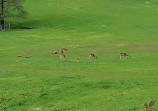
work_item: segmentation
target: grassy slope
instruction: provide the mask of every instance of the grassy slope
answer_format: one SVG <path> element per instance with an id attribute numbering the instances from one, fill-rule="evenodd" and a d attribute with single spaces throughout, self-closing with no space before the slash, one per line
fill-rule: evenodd
<path id="1" fill-rule="evenodd" d="M 71 1 L 65 0 L 63 5 L 58 5 L 59 0 L 26 0 L 25 7 L 30 13 L 28 17 L 25 21 L 21 20 L 17 22 L 26 26 L 37 28 L 33 30 L 15 30 L 0 32 L 0 89 L 0 100 L 1 110 L 9 109 L 12 110 L 38 110 L 38 108 L 43 111 L 56 110 L 76 110 L 81 111 L 94 110 L 96 111 L 101 110 L 126 111 L 124 110 L 133 111 L 133 110 L 140 111 L 143 107 L 143 102 L 148 101 L 153 98 L 157 98 L 156 92 L 158 65 L 158 37 L 157 39 L 158 32 L 157 25 L 158 13 L 156 10 L 158 3 L 156 0 L 147 1 L 143 0 L 123 0 L 119 1 L 113 0 L 100 0 L 96 2 L 95 0 L 80 0 L 75 4 Z M 70 50 L 67 53 L 67 60 L 61 61 L 58 56 L 53 56 L 49 53 L 62 47 L 66 47 Z M 131 55 L 131 59 L 119 60 L 119 52 L 127 52 Z M 88 62 L 86 60 L 90 52 L 95 53 L 99 59 Z M 24 54 L 33 57 L 30 59 L 18 58 L 15 56 Z M 74 62 L 76 58 L 80 58 L 80 62 L 76 63 Z"/>

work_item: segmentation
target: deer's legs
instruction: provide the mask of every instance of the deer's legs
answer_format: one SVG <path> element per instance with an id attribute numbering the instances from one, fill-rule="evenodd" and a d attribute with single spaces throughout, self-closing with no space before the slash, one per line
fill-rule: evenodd
<path id="1" fill-rule="evenodd" d="M 60 57 L 60 59 L 66 59 L 65 55 L 63 54 L 61 54 Z"/>
<path id="2" fill-rule="evenodd" d="M 89 58 L 86 60 L 90 61 L 92 58 L 90 55 Z"/>
<path id="3" fill-rule="evenodd" d="M 122 59 L 122 56 L 120 54 L 120 59 Z"/>
<path id="4" fill-rule="evenodd" d="M 62 55 L 60 55 L 60 59 L 62 59 Z"/>

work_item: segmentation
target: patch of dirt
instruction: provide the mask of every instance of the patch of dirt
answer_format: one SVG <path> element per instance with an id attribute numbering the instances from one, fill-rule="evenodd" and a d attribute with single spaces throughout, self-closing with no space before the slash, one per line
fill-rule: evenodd
<path id="1" fill-rule="evenodd" d="M 112 46 L 119 47 L 125 47 L 129 49 L 142 50 L 157 50 L 158 44 L 158 42 L 128 42 L 126 43 L 116 44 L 112 44 Z"/>
<path id="2" fill-rule="evenodd" d="M 80 46 L 77 48 L 89 48 L 94 47 L 96 46 Z"/>
<path id="3" fill-rule="evenodd" d="M 126 45 L 123 43 L 120 44 L 115 44 L 114 46 L 122 47 Z"/>

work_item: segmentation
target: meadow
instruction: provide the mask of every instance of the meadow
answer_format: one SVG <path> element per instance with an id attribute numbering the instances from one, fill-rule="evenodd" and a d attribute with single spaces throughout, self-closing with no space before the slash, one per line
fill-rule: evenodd
<path id="1" fill-rule="evenodd" d="M 0 111 L 144 111 L 144 103 L 149 102 L 153 99 L 158 100 L 157 90 L 158 92 L 158 20 L 158 0 L 98 0 L 76 0 L 76 2 L 73 0 L 27 0 L 24 4 L 25 8 L 29 13 L 26 19 L 8 19 L 11 23 L 12 29 L 0 32 Z M 66 60 L 60 60 L 59 55 L 52 55 L 52 51 L 59 51 L 63 47 L 67 48 L 66 55 Z M 119 59 L 119 52 L 127 52 L 132 58 Z M 94 53 L 98 58 L 90 61 L 86 61 L 89 53 Z M 34 29 L 13 29 L 13 28 L 18 26 L 19 27 L 30 27 Z M 32 58 L 18 58 L 17 55 L 32 56 Z M 81 59 L 78 63 L 74 62 L 77 58 Z M 154 107 L 158 109 L 157 101 Z"/>

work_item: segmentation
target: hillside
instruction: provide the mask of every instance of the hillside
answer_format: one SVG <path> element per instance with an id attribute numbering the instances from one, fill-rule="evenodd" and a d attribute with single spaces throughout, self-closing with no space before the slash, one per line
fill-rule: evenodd
<path id="1" fill-rule="evenodd" d="M 0 110 L 21 111 L 69 111 L 126 111 L 143 111 L 143 104 L 158 97 L 156 92 L 158 80 L 158 28 L 158 0 L 98 0 L 76 0 L 76 2 L 73 0 L 26 0 L 24 7 L 29 13 L 26 19 L 22 20 L 21 19 L 11 20 L 12 27 L 17 26 L 34 28 L 32 29 L 14 29 L 0 32 Z M 52 55 L 53 50 L 59 52 L 62 47 L 68 48 L 66 55 L 66 60 L 60 60 L 59 55 Z M 131 56 L 130 58 L 120 59 L 119 52 L 126 52 Z M 90 61 L 86 61 L 89 53 L 94 53 L 98 58 Z M 33 57 L 29 59 L 23 58 L 18 58 L 17 55 L 29 56 Z M 77 64 L 75 61 L 77 58 L 81 60 Z"/>

